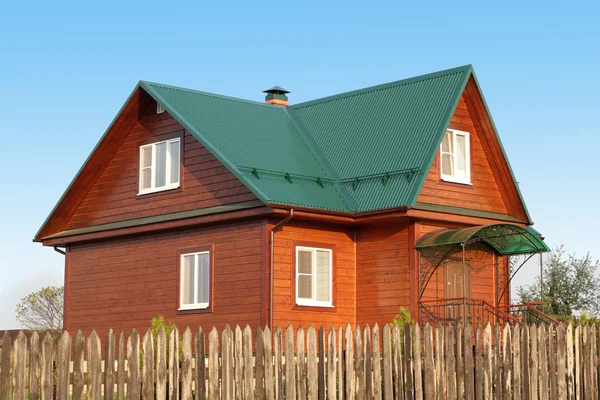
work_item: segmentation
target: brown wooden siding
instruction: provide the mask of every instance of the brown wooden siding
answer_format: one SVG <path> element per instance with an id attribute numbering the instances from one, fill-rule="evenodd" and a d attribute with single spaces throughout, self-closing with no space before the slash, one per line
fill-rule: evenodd
<path id="1" fill-rule="evenodd" d="M 409 224 L 399 224 L 395 223 L 360 227 L 357 232 L 356 251 L 357 282 L 356 287 L 356 311 L 358 324 L 372 324 L 377 323 L 381 325 L 392 321 L 399 312 L 400 307 L 409 307 L 409 250 Z"/>
<path id="2" fill-rule="evenodd" d="M 183 159 L 182 188 L 138 197 L 138 155 L 140 145 L 168 139 L 182 133 L 185 129 L 166 113 L 142 116 L 128 135 L 74 213 L 64 229 L 72 229 L 101 224 L 228 204 L 257 199 L 232 173 L 189 133 L 185 132 L 183 143 Z"/>
<path id="3" fill-rule="evenodd" d="M 261 306 L 263 298 L 265 248 L 262 241 L 263 222 L 259 221 L 249 222 L 203 228 L 109 240 L 96 243 L 72 245 L 70 249 L 68 267 L 66 328 L 73 333 L 80 329 L 88 332 L 93 328 L 104 334 L 107 328 L 127 330 L 133 328 L 143 331 L 149 327 L 153 316 L 163 315 L 167 320 L 171 320 L 181 327 L 202 325 L 207 331 L 214 325 L 220 330 L 227 324 L 248 324 L 253 327 L 261 325 Z M 178 278 L 179 270 L 178 249 L 212 245 L 214 249 L 212 312 L 204 313 L 192 311 L 178 312 Z"/>
<path id="4" fill-rule="evenodd" d="M 505 214 L 509 213 L 499 187 L 497 179 L 491 167 L 481 140 L 486 140 L 476 128 L 471 115 L 473 111 L 468 108 L 465 98 L 466 94 L 463 94 L 448 128 L 470 132 L 471 154 L 471 177 L 472 185 L 468 185 L 446 182 L 442 181 L 440 177 L 439 150 L 437 153 L 417 201 L 424 203 L 478 210 Z"/>
<path id="5" fill-rule="evenodd" d="M 352 228 L 327 225 L 304 223 L 292 220 L 289 224 L 284 226 L 282 230 L 275 233 L 274 264 L 274 311 L 273 315 L 274 325 L 285 327 L 289 324 L 295 327 L 301 325 L 306 327 L 313 323 L 316 327 L 322 324 L 326 326 L 351 323 L 355 324 L 355 257 L 354 232 Z M 294 241 L 309 242 L 320 245 L 324 248 L 333 248 L 335 253 L 335 262 L 333 266 L 335 279 L 333 287 L 334 297 L 334 308 L 306 307 L 296 306 L 292 285 L 295 285 L 295 277 L 292 272 L 294 263 L 293 259 L 295 252 Z"/>

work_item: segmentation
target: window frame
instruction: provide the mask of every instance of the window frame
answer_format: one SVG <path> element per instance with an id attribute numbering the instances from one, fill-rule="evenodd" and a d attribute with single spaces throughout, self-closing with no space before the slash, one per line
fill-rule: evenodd
<path id="1" fill-rule="evenodd" d="M 472 185 L 471 176 L 471 153 L 470 132 L 455 129 L 447 128 L 444 134 L 444 137 L 449 131 L 452 135 L 453 152 L 451 153 L 443 151 L 443 143 L 440 144 L 439 149 L 439 169 L 440 177 L 442 181 L 468 185 Z M 443 154 L 451 154 L 452 156 L 454 168 L 454 173 L 456 170 L 456 162 L 457 136 L 465 136 L 465 154 L 466 176 L 465 178 L 459 178 L 453 175 L 447 175 L 443 173 Z"/>
<path id="2" fill-rule="evenodd" d="M 179 313 L 196 312 L 194 313 L 212 312 L 213 306 L 213 292 L 214 270 L 214 253 L 212 244 L 211 245 L 203 246 L 178 250 L 177 254 L 178 272 L 177 279 L 178 283 L 177 288 L 177 302 L 178 306 L 177 311 Z M 208 303 L 183 304 L 182 294 L 182 288 L 184 287 L 183 266 L 183 260 L 185 256 L 193 255 L 196 257 L 201 254 L 209 254 L 209 266 L 208 299 Z M 195 268 L 195 276 L 197 278 L 198 268 Z M 194 289 L 196 293 L 198 289 L 195 284 Z"/>
<path id="3" fill-rule="evenodd" d="M 335 306 L 335 270 L 334 266 L 335 262 L 335 257 L 334 249 L 330 247 L 323 247 L 322 245 L 314 244 L 296 243 L 294 246 L 294 271 L 293 275 L 295 280 L 293 287 L 294 291 L 295 306 L 302 307 L 316 307 L 320 309 L 333 309 Z M 309 250 L 313 252 L 313 264 L 316 268 L 316 257 L 317 251 L 324 251 L 328 252 L 330 256 L 329 271 L 329 290 L 330 298 L 328 302 L 311 299 L 310 300 L 298 298 L 298 278 L 300 274 L 298 266 L 298 256 L 300 250 Z M 316 294 L 316 269 L 313 273 L 313 298 Z"/>
<path id="4" fill-rule="evenodd" d="M 137 196 L 141 196 L 153 193 L 161 192 L 180 188 L 182 179 L 182 162 L 183 144 L 182 135 L 178 135 L 168 139 L 140 144 L 138 152 L 138 191 Z M 165 179 L 169 179 L 172 171 L 171 166 L 171 158 L 170 145 L 176 142 L 178 143 L 179 153 L 178 167 L 179 169 L 178 176 L 179 180 L 175 183 L 170 183 L 160 187 L 155 187 L 156 150 L 156 146 L 165 143 L 166 147 L 166 162 Z M 152 148 L 152 154 L 151 165 L 148 167 L 143 167 L 142 164 L 143 159 L 142 155 L 143 149 L 148 148 L 148 147 Z M 143 181 L 142 174 L 142 170 L 148 168 L 150 169 L 151 179 L 151 187 L 144 189 L 142 187 Z"/>

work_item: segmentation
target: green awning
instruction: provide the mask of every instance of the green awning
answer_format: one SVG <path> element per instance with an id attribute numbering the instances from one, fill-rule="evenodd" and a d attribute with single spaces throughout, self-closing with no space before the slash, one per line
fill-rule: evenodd
<path id="1" fill-rule="evenodd" d="M 467 244 L 479 242 L 484 242 L 494 249 L 499 255 L 504 256 L 544 252 L 550 251 L 539 232 L 530 227 L 521 227 L 509 224 L 493 224 L 495 225 L 481 226 L 459 229 L 443 229 L 432 232 L 424 236 L 417 241 L 416 248 L 421 249 L 438 246 Z"/>

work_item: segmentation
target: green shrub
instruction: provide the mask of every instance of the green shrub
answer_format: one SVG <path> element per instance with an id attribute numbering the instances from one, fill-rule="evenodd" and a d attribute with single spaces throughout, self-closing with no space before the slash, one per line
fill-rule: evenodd
<path id="1" fill-rule="evenodd" d="M 401 329 L 403 329 L 406 324 L 414 325 L 415 321 L 412 318 L 409 310 L 404 307 L 400 307 L 399 313 L 394 319 L 392 322 L 391 326 L 392 330 L 395 326 L 397 326 Z"/>

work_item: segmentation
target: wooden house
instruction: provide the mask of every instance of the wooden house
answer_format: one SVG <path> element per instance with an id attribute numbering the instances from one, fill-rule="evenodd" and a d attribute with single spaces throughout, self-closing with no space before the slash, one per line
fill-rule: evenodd
<path id="1" fill-rule="evenodd" d="M 289 106 L 287 91 L 279 87 L 267 90 L 265 103 L 140 81 L 33 240 L 65 253 L 65 329 L 71 330 L 147 328 L 153 316 L 161 315 L 181 326 L 268 325 L 369 324 L 390 322 L 403 306 L 422 321 L 440 321 L 459 318 L 516 321 L 510 314 L 509 257 L 537 254 L 549 250 L 535 230 L 471 66 L 464 66 Z"/>

